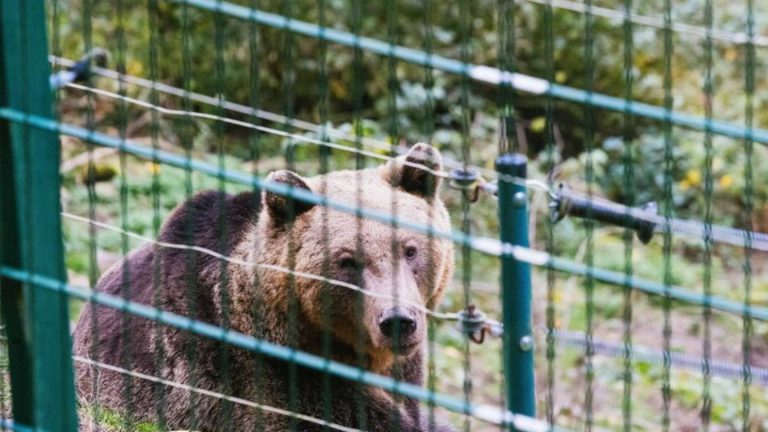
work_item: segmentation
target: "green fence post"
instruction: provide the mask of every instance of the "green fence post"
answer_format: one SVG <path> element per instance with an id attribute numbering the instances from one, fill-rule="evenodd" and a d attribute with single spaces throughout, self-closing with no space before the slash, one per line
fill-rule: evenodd
<path id="1" fill-rule="evenodd" d="M 65 295 L 41 288 L 30 282 L 23 283 L 4 277 L 0 282 L 0 298 L 8 342 L 14 422 L 39 430 L 54 431 L 73 431 L 77 430 L 68 312 L 68 300 Z M 15 268 L 65 281 L 60 220 L 59 142 L 57 134 L 10 121 L 0 121 L 0 266 Z M 2 0 L 0 4 L 0 105 L 52 119 L 52 95 L 49 86 L 50 67 L 48 63 L 44 1 Z"/>
<path id="2" fill-rule="evenodd" d="M 534 355 L 533 351 L 531 270 L 529 264 L 516 260 L 510 253 L 504 253 L 501 259 L 502 270 L 501 274 L 503 309 L 504 337 L 504 359 L 507 408 L 514 413 L 535 416 Z M 528 203 L 526 187 L 523 183 L 507 181 L 502 176 L 511 176 L 522 180 L 526 178 L 527 157 L 520 154 L 503 154 L 496 161 L 496 168 L 500 175 L 498 194 L 501 241 L 506 244 L 528 247 Z"/>

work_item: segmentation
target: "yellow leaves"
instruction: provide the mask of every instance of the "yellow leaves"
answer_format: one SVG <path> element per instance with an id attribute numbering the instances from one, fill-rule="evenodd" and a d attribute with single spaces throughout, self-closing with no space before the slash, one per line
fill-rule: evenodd
<path id="1" fill-rule="evenodd" d="M 530 125 L 531 132 L 532 131 L 536 133 L 540 133 L 543 132 L 546 126 L 546 118 L 542 116 L 535 118 L 531 120 Z"/>
<path id="2" fill-rule="evenodd" d="M 688 170 L 683 178 L 678 185 L 683 192 L 691 189 L 700 187 L 702 183 L 702 175 L 700 171 L 695 169 Z M 717 184 L 722 189 L 728 189 L 734 185 L 735 181 L 733 176 L 727 173 L 725 173 L 719 177 Z"/>
<path id="3" fill-rule="evenodd" d="M 696 170 L 690 170 L 686 173 L 685 180 L 686 181 L 687 181 L 693 186 L 698 186 L 701 182 L 701 175 L 700 171 Z"/>
<path id="4" fill-rule="evenodd" d="M 139 61 L 134 60 L 129 62 L 127 66 L 126 71 L 128 75 L 132 75 L 141 76 L 143 71 L 143 64 Z"/>
<path id="5" fill-rule="evenodd" d="M 153 162 L 145 162 L 145 167 L 151 174 L 155 175 L 160 173 L 161 169 L 161 165 Z"/>
<path id="6" fill-rule="evenodd" d="M 681 180 L 679 184 L 680 188 L 684 191 L 694 188 L 698 187 L 701 183 L 701 175 L 700 171 L 693 169 L 686 171 L 685 177 Z"/>
<path id="7" fill-rule="evenodd" d="M 718 182 L 720 187 L 724 189 L 727 189 L 734 184 L 734 180 L 732 176 L 728 174 L 724 174 L 724 175 L 720 177 L 719 182 Z"/>

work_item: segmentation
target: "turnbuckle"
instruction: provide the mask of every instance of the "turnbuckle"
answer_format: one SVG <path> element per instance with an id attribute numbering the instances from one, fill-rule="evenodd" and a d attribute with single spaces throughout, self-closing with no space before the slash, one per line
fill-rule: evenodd
<path id="1" fill-rule="evenodd" d="M 652 216 L 658 216 L 658 210 L 656 202 L 649 202 L 638 208 L 629 208 L 609 201 L 599 200 L 574 194 L 570 190 L 565 184 L 561 183 L 552 198 L 549 205 L 550 217 L 553 222 L 557 222 L 569 215 L 580 218 L 585 218 L 631 229 L 635 231 L 638 238 L 645 245 L 652 239 L 656 224 L 650 220 Z"/>

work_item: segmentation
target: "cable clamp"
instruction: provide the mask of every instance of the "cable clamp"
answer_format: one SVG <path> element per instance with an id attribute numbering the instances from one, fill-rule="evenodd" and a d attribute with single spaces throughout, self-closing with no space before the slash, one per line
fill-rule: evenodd
<path id="1" fill-rule="evenodd" d="M 467 191 L 469 195 L 468 200 L 473 203 L 477 201 L 479 197 L 479 186 L 481 177 L 479 173 L 476 169 L 472 168 L 463 169 L 459 168 L 453 168 L 449 174 L 449 187 L 455 190 Z"/>
<path id="2" fill-rule="evenodd" d="M 474 304 L 469 304 L 466 309 L 457 313 L 458 322 L 457 326 L 459 331 L 467 335 L 470 340 L 478 344 L 484 343 L 486 333 L 496 337 L 503 335 L 503 325 L 497 321 L 488 319 L 486 314 L 478 310 Z"/>
<path id="3" fill-rule="evenodd" d="M 487 181 L 481 176 L 476 168 L 469 168 L 465 169 L 457 168 L 453 168 L 447 176 L 449 179 L 449 187 L 455 190 L 468 191 L 468 201 L 472 203 L 476 202 L 479 198 L 480 191 L 485 192 L 494 197 L 497 195 L 497 185 Z"/>

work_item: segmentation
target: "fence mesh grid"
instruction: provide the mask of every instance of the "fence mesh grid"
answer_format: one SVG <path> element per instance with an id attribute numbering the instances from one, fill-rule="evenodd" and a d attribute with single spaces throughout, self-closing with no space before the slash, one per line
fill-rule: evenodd
<path id="1" fill-rule="evenodd" d="M 38 312 L 67 298 L 75 342 L 73 357 L 80 427 L 113 430 L 314 430 L 461 430 L 768 429 L 766 334 L 768 277 L 767 130 L 760 127 L 766 101 L 759 92 L 768 6 L 750 0 L 626 1 L 619 7 L 591 1 L 500 0 L 439 5 L 431 1 L 177 0 L 122 1 L 48 0 L 46 14 L 20 0 L 2 6 L 0 133 L 3 137 L 0 283 L 4 323 L 0 404 L 4 429 L 72 430 L 72 411 L 65 399 L 52 405 L 43 398 L 48 385 L 66 394 L 73 384 L 69 365 L 51 369 L 46 349 L 68 358 L 68 332 Z M 61 173 L 43 170 L 53 159 L 33 160 L 53 134 L 61 136 Z M 379 165 L 380 172 L 411 172 L 419 188 L 393 181 L 394 194 L 377 186 Z M 55 116 L 44 103 L 27 102 L 51 68 Z M 454 278 L 442 281 L 440 244 L 456 246 Z M 413 142 L 427 142 L 442 152 L 442 167 L 408 151 Z M 442 182 L 440 193 L 454 227 L 451 233 L 430 198 L 431 182 Z M 528 154 L 527 171 L 506 171 L 509 153 Z M 65 253 L 48 252 L 39 237 L 63 238 Z M 442 288 L 447 292 L 439 304 L 428 300 Z M 530 298 L 525 274 L 535 267 Z M 88 67 L 74 60 L 93 52 Z M 55 272 L 63 258 L 69 278 Z M 398 352 L 416 340 L 415 352 Z"/>

